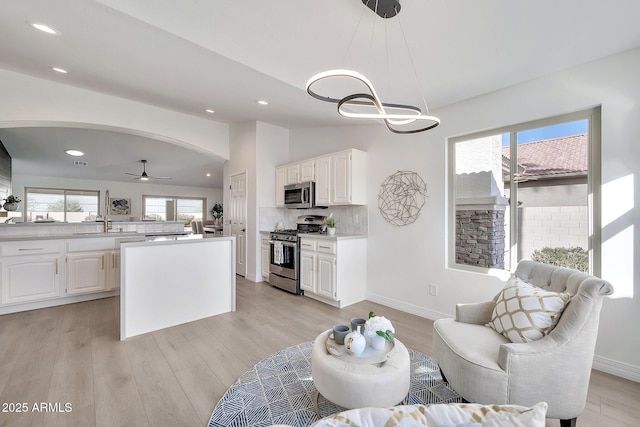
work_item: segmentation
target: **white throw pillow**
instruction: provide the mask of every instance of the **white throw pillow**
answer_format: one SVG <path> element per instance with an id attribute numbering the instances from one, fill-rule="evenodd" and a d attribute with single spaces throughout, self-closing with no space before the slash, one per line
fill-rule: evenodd
<path id="1" fill-rule="evenodd" d="M 329 416 L 313 424 L 313 427 L 373 427 L 386 426 L 409 427 L 417 426 L 438 427 L 544 427 L 546 414 L 548 405 L 544 402 L 539 402 L 531 408 L 515 405 L 487 405 L 463 403 L 420 405 L 402 405 L 390 408 L 365 408 L 349 410 Z"/>
<path id="2" fill-rule="evenodd" d="M 571 294 L 547 291 L 527 283 L 516 277 L 512 277 L 498 296 L 491 320 L 487 325 L 515 343 L 534 341 L 540 339 L 549 333 L 556 325 L 564 308 L 571 298 Z"/>

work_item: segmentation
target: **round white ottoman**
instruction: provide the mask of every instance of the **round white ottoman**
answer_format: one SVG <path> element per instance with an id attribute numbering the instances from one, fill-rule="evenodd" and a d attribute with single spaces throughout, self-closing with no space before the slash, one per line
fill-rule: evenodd
<path id="1" fill-rule="evenodd" d="M 387 407 L 394 406 L 403 401 L 408 393 L 410 382 L 410 359 L 407 349 L 400 341 L 396 339 L 393 353 L 384 363 L 376 365 L 350 363 L 332 355 L 326 350 L 326 341 L 329 331 L 325 331 L 315 339 L 312 350 L 312 376 L 315 387 L 325 398 L 335 404 L 347 409 L 352 409 L 366 407 Z"/>

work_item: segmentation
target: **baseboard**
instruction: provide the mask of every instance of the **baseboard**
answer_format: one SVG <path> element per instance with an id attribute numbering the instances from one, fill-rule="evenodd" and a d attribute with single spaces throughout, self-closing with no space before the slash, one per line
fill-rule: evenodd
<path id="1" fill-rule="evenodd" d="M 253 282 L 260 282 L 265 281 L 265 280 L 262 275 L 248 274 L 246 274 L 245 279 L 246 279 Z"/>
<path id="2" fill-rule="evenodd" d="M 593 362 L 593 369 L 627 379 L 636 382 L 640 382 L 640 367 L 637 366 L 596 355 Z"/>
<path id="3" fill-rule="evenodd" d="M 367 293 L 367 300 L 392 308 L 408 313 L 432 320 L 436 320 L 442 318 L 451 317 L 451 315 L 428 309 L 401 301 L 380 295 L 369 293 Z"/>
<path id="4" fill-rule="evenodd" d="M 114 290 L 95 293 L 91 293 L 79 295 L 60 297 L 52 299 L 39 301 L 29 302 L 18 304 L 8 305 L 0 308 L 0 315 L 50 307 L 58 306 L 98 299 L 106 298 L 119 295 L 120 293 L 118 288 Z"/>

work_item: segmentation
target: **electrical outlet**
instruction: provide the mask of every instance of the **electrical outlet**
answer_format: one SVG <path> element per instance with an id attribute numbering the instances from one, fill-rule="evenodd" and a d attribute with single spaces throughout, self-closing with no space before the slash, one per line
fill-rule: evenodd
<path id="1" fill-rule="evenodd" d="M 437 285 L 432 283 L 432 284 L 429 285 L 429 291 L 430 295 L 435 296 L 439 295 L 438 294 L 438 289 Z"/>

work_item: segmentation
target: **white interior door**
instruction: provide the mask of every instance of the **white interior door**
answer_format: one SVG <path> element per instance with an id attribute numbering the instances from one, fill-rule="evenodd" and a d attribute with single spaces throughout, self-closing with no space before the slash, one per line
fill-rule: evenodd
<path id="1" fill-rule="evenodd" d="M 244 277 L 246 274 L 246 219 L 247 215 L 246 196 L 246 173 L 242 172 L 231 176 L 230 184 L 231 218 L 231 235 L 236 237 L 236 273 Z"/>

